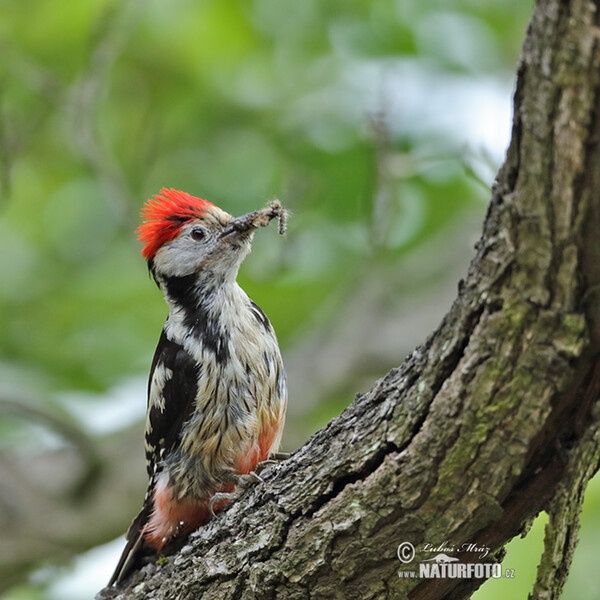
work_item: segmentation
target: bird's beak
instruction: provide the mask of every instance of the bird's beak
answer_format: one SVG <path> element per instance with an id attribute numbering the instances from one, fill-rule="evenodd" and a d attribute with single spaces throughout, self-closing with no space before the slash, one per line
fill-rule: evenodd
<path id="1" fill-rule="evenodd" d="M 275 200 L 266 207 L 262 209 L 248 213 L 238 217 L 232 218 L 222 232 L 221 237 L 227 237 L 233 234 L 240 234 L 262 227 L 268 226 L 272 220 L 276 218 L 283 219 L 285 216 L 285 212 L 279 201 Z"/>
<path id="2" fill-rule="evenodd" d="M 252 217 L 253 213 L 247 213 L 247 214 L 237 217 L 231 219 L 221 234 L 221 237 L 228 237 L 234 234 L 238 234 L 243 233 L 255 228 L 255 226 Z"/>

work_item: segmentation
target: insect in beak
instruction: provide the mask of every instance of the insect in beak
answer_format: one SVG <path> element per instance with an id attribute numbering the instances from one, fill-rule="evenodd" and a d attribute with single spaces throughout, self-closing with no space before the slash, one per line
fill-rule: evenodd
<path id="1" fill-rule="evenodd" d="M 231 219 L 221 234 L 221 238 L 229 236 L 235 233 L 243 233 L 250 230 L 268 226 L 273 219 L 279 219 L 279 232 L 281 235 L 285 234 L 287 213 L 278 200 L 274 200 L 269 205 L 262 209 L 248 213 L 238 217 Z"/>

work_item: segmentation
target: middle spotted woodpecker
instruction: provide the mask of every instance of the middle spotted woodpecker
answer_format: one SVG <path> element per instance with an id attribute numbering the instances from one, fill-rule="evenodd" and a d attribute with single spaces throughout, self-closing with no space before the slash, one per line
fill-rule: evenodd
<path id="1" fill-rule="evenodd" d="M 162 189 L 160 194 L 146 203 L 138 233 L 150 273 L 164 295 L 169 311 L 153 360 L 149 379 L 145 442 L 149 483 L 143 507 L 127 532 L 127 543 L 110 583 L 119 583 L 136 567 L 144 554 L 157 554 L 176 538 L 186 535 L 208 520 L 213 508 L 221 508 L 235 488 L 257 465 L 277 452 L 281 439 L 287 401 L 286 378 L 275 333 L 267 317 L 236 283 L 238 269 L 250 250 L 255 228 L 267 225 L 274 218 L 280 218 L 280 230 L 283 234 L 285 212 L 276 200 L 263 210 L 235 218 L 211 203 L 179 191 Z"/>

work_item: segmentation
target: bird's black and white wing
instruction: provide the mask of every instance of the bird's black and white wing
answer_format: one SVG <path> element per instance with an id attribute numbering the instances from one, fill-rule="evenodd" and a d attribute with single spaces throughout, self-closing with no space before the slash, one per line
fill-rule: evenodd
<path id="1" fill-rule="evenodd" d="M 147 469 L 149 477 L 148 486 L 142 508 L 131 524 L 126 535 L 127 543 L 125 547 L 109 584 L 120 583 L 132 569 L 136 568 L 144 554 L 143 547 L 144 528 L 152 513 L 153 492 L 157 477 L 161 472 L 163 460 L 178 447 L 183 425 L 193 413 L 201 367 L 180 344 L 171 341 L 163 329 L 152 363 L 148 386 L 148 400 L 145 435 L 145 445 Z"/>

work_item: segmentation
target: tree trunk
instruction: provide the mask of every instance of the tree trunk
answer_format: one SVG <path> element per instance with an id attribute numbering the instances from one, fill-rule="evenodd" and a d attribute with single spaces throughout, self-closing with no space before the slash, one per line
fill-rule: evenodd
<path id="1" fill-rule="evenodd" d="M 252 487 L 219 517 L 200 529 L 176 555 L 144 568 L 120 590 L 103 590 L 101 598 L 305 599 L 312 598 L 465 598 L 485 580 L 480 578 L 405 579 L 397 573 L 433 557 L 423 545 L 472 543 L 491 550 L 485 560 L 472 553 L 447 553 L 469 563 L 501 561 L 504 545 L 543 509 L 550 513 L 545 549 L 533 598 L 558 598 L 571 562 L 584 490 L 600 459 L 600 316 L 600 202 L 600 123 L 598 117 L 600 81 L 599 0 L 540 0 L 536 5 L 522 53 L 515 94 L 512 140 L 496 183 L 476 255 L 454 303 L 438 329 L 400 367 L 391 371 L 284 463 L 265 472 L 265 483 Z M 412 563 L 402 563 L 396 553 L 401 542 L 410 542 L 418 551 Z"/>

